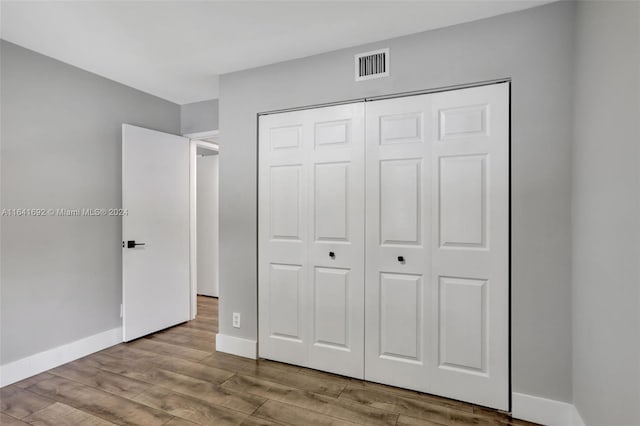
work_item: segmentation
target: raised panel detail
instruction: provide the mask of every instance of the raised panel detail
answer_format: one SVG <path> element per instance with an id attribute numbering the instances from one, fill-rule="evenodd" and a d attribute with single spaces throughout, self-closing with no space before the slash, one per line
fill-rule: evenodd
<path id="1" fill-rule="evenodd" d="M 302 267 L 298 265 L 271 264 L 271 268 L 269 280 L 269 288 L 270 336 L 289 339 L 300 340 L 300 315 L 301 311 L 300 306 L 300 291 Z"/>
<path id="2" fill-rule="evenodd" d="M 299 148 L 301 143 L 302 126 L 298 125 L 290 126 L 274 128 L 270 129 L 270 146 L 272 151 L 275 150 Z"/>
<path id="3" fill-rule="evenodd" d="M 271 239 L 277 239 L 300 240 L 300 234 L 301 187 L 301 165 L 292 165 L 290 166 L 276 166 L 271 168 L 271 183 L 270 187 L 271 193 L 270 205 Z"/>
<path id="4" fill-rule="evenodd" d="M 327 145 L 346 144 L 349 142 L 349 132 L 350 120 L 339 120 L 335 121 L 325 122 L 315 124 L 315 147 Z"/>
<path id="5" fill-rule="evenodd" d="M 315 225 L 315 234 L 316 240 L 323 241 L 348 241 L 349 205 L 348 199 L 349 177 L 349 163 L 330 163 L 328 164 L 317 164 L 315 167 L 315 209 L 314 213 Z"/>
<path id="6" fill-rule="evenodd" d="M 415 245 L 420 244 L 421 230 L 420 220 L 421 216 L 421 167 L 422 161 L 418 159 L 411 159 L 407 160 L 385 160 L 380 162 L 380 228 L 381 244 L 403 244 Z"/>
<path id="7" fill-rule="evenodd" d="M 440 110 L 439 119 L 440 140 L 478 135 L 484 135 L 488 134 L 487 123 L 488 105 L 476 105 Z"/>
<path id="8" fill-rule="evenodd" d="M 449 277 L 439 277 L 439 345 L 440 367 L 467 370 L 478 373 L 486 373 L 487 340 L 486 325 L 487 301 L 487 280 Z"/>
<path id="9" fill-rule="evenodd" d="M 406 362 L 422 362 L 421 355 L 422 333 L 421 329 L 422 315 L 422 277 L 418 275 L 381 273 L 380 278 L 380 322 L 379 326 L 380 356 Z"/>
<path id="10" fill-rule="evenodd" d="M 333 268 L 316 267 L 314 281 L 314 344 L 346 350 L 348 349 L 349 309 L 349 270 Z"/>
<path id="11" fill-rule="evenodd" d="M 452 156 L 440 158 L 439 175 L 439 189 L 440 245 L 446 247 L 482 248 L 486 246 L 487 225 L 486 220 L 487 199 L 486 188 L 486 155 L 473 155 L 471 156 Z"/>
<path id="12" fill-rule="evenodd" d="M 423 142 L 422 131 L 422 113 L 410 113 L 406 114 L 390 115 L 380 117 L 380 144 L 410 143 Z"/>

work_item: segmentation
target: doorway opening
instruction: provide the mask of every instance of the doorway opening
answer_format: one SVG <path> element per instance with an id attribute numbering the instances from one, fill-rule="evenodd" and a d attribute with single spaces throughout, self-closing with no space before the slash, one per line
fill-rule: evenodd
<path id="1" fill-rule="evenodd" d="M 213 131 L 184 136 L 190 137 L 190 197 L 191 201 L 190 212 L 190 240 L 191 248 L 190 262 L 192 297 L 191 303 L 192 320 L 197 315 L 197 296 L 219 298 L 219 283 L 218 279 L 219 265 L 219 230 L 218 209 L 219 191 L 218 178 L 219 156 L 218 131 Z"/>
<path id="2" fill-rule="evenodd" d="M 218 296 L 218 156 L 217 131 L 181 136 L 156 131 L 127 124 L 122 125 L 122 206 L 127 213 L 122 219 L 123 278 L 122 282 L 123 300 L 121 309 L 123 341 L 127 342 L 196 318 L 198 307 L 198 294 L 214 297 Z M 210 325 L 217 328 L 217 307 L 213 318 Z M 208 305 L 218 300 L 211 299 Z"/>

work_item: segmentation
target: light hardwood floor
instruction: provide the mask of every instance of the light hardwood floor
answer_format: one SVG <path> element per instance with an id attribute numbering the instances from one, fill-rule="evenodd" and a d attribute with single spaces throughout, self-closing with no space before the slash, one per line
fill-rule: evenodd
<path id="1" fill-rule="evenodd" d="M 264 360 L 255 361 L 222 353 L 215 352 L 215 335 L 217 331 L 218 299 L 198 297 L 198 319 L 132 342 L 115 346 L 1 389 L 0 394 L 0 425 L 7 426 L 31 424 L 57 426 L 148 425 L 184 426 L 191 425 L 399 425 L 407 426 L 430 425 L 531 425 L 491 410 L 452 400 Z"/>

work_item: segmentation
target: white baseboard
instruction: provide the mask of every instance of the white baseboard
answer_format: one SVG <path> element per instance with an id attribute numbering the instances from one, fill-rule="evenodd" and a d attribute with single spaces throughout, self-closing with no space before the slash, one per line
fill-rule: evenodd
<path id="1" fill-rule="evenodd" d="M 575 406 L 569 403 L 565 402 L 547 399 L 530 395 L 514 392 L 512 395 L 512 417 L 519 419 L 534 422 L 549 426 L 585 426 L 585 425 Z"/>
<path id="2" fill-rule="evenodd" d="M 572 404 L 572 414 L 571 412 L 572 423 L 570 423 L 574 426 L 586 426 L 586 425 L 580 414 L 576 407 Z"/>
<path id="3" fill-rule="evenodd" d="M 101 350 L 122 342 L 122 328 L 118 327 L 58 347 L 35 354 L 0 366 L 0 387 L 8 385 L 19 381 Z"/>
<path id="4" fill-rule="evenodd" d="M 216 349 L 217 351 L 231 354 L 253 359 L 257 359 L 257 341 L 220 334 L 216 334 Z"/>

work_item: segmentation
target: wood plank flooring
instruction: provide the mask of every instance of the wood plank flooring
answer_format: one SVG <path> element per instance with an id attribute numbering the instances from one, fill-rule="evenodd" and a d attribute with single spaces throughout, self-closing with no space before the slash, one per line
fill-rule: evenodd
<path id="1" fill-rule="evenodd" d="M 195 320 L 129 343 L 115 346 L 9 386 L 0 389 L 0 424 L 4 426 L 22 425 L 83 426 L 132 425 L 154 426 L 233 425 L 374 425 L 387 426 L 490 425 L 531 425 L 526 422 L 512 419 L 506 414 L 473 405 L 407 390 L 376 384 L 266 360 L 257 361 L 215 352 L 215 334 L 217 330 L 218 302 L 215 298 L 198 297 L 198 316 Z"/>

